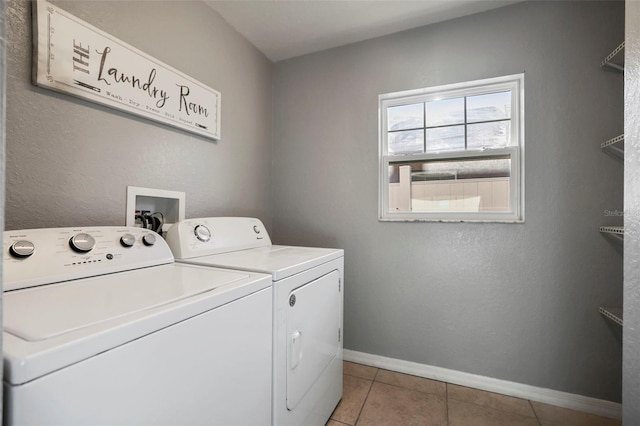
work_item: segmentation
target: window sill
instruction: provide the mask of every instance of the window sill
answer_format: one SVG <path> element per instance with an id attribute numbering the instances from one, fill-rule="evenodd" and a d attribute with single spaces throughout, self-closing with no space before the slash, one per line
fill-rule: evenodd
<path id="1" fill-rule="evenodd" d="M 378 222 L 410 222 L 443 223 L 490 223 L 513 224 L 525 224 L 525 219 L 511 219 L 503 218 L 505 219 L 491 218 L 478 219 L 464 218 L 450 218 L 446 219 L 442 218 L 427 218 L 417 217 L 413 218 L 404 216 L 402 217 L 389 217 L 387 216 L 383 217 L 379 217 Z"/>

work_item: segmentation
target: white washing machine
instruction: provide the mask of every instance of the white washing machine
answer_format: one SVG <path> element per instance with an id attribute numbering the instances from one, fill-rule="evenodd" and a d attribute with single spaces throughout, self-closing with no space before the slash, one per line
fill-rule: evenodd
<path id="1" fill-rule="evenodd" d="M 266 425 L 271 423 L 272 315 L 271 277 L 265 274 L 209 268 L 176 263 L 165 241 L 152 232 L 138 228 L 114 227 L 87 227 L 4 231 L 3 353 L 4 357 L 4 425 L 233 425 Z"/>
<path id="2" fill-rule="evenodd" d="M 262 222 L 255 218 L 218 217 L 183 220 L 171 227 L 166 237 L 177 262 L 272 274 L 273 284 L 273 343 L 274 347 L 273 366 L 273 425 L 325 425 L 342 396 L 342 371 L 343 349 L 341 333 L 343 317 L 343 282 L 344 252 L 340 249 L 315 248 L 273 245 Z"/>

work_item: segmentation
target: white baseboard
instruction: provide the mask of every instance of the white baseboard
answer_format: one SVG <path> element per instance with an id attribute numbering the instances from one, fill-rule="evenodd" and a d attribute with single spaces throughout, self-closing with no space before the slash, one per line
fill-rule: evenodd
<path id="1" fill-rule="evenodd" d="M 525 399 L 580 411 L 606 417 L 617 419 L 622 419 L 622 404 L 589 397 L 518 383 L 439 367 L 396 359 L 344 349 L 344 360 L 426 378 Z"/>

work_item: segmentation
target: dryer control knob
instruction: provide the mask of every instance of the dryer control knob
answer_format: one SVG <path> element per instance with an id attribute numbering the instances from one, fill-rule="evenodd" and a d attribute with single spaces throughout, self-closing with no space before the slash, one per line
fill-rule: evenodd
<path id="1" fill-rule="evenodd" d="M 90 235 L 86 233 L 80 233 L 73 236 L 69 241 L 71 248 L 76 251 L 81 253 L 85 253 L 90 251 L 94 248 L 95 244 L 95 239 Z"/>
<path id="2" fill-rule="evenodd" d="M 148 233 L 143 236 L 142 240 L 145 246 L 151 246 L 155 244 L 156 240 L 156 238 L 154 234 L 152 233 Z"/>
<path id="3" fill-rule="evenodd" d="M 133 246 L 135 242 L 135 238 L 132 234 L 126 233 L 128 234 L 123 235 L 120 240 L 121 245 L 128 248 Z"/>
<path id="4" fill-rule="evenodd" d="M 15 242 L 11 245 L 9 250 L 11 255 L 18 258 L 25 258 L 31 256 L 35 251 L 35 246 L 32 242 L 25 240 L 21 240 Z"/>
<path id="5" fill-rule="evenodd" d="M 197 225 L 194 229 L 194 233 L 197 239 L 203 242 L 208 242 L 211 238 L 211 233 L 209 229 L 204 225 Z"/>

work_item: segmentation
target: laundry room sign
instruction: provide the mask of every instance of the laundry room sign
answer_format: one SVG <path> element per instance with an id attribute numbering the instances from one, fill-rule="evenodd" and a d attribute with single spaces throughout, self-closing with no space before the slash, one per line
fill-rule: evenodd
<path id="1" fill-rule="evenodd" d="M 114 37 L 44 0 L 33 1 L 33 31 L 34 35 L 33 80 L 36 85 L 75 96 L 176 127 L 213 139 L 220 139 L 220 117 L 221 97 L 220 93 Z"/>

